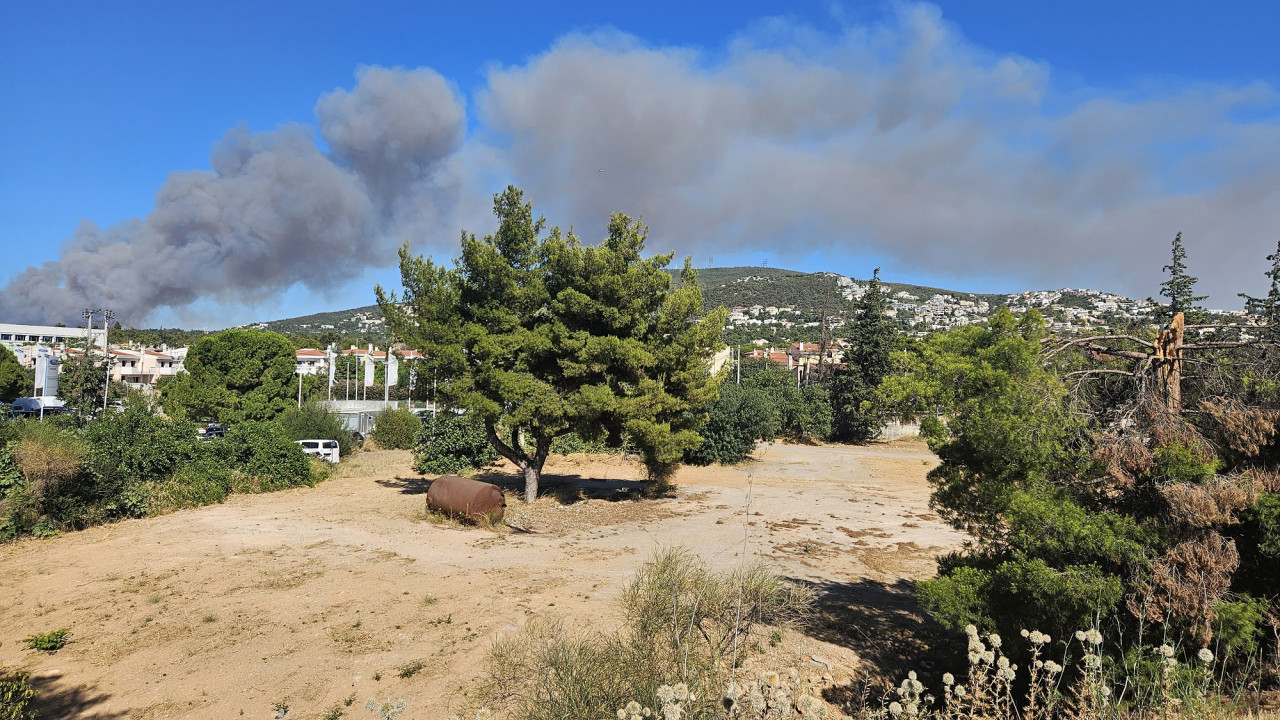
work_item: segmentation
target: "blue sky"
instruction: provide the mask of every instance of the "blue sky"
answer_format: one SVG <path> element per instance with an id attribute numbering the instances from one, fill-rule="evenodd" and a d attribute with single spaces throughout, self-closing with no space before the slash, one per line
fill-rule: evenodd
<path id="1" fill-rule="evenodd" d="M 1255 2 L 969 2 L 934 3 L 375 3 L 364 9 L 348 3 L 6 3 L 0 10 L 0 259 L 0 310 L 50 320 L 84 305 L 117 305 L 136 323 L 212 327 L 370 303 L 373 282 L 396 283 L 389 252 L 404 239 L 419 251 L 450 258 L 460 228 L 488 231 L 487 197 L 514 181 L 551 220 L 596 240 L 610 210 L 643 215 L 653 228 L 649 249 L 694 255 L 696 264 L 768 264 L 865 276 L 878 264 L 886 278 L 984 291 L 1084 285 L 1143 296 L 1155 293 L 1173 232 L 1184 231 L 1192 268 L 1216 306 L 1236 307 L 1235 291 L 1263 292 L 1262 261 L 1280 237 L 1280 54 L 1273 43 L 1280 5 Z M 417 142 L 413 167 L 367 154 L 370 142 L 382 151 Z M 329 98 L 325 128 L 316 111 Z"/>

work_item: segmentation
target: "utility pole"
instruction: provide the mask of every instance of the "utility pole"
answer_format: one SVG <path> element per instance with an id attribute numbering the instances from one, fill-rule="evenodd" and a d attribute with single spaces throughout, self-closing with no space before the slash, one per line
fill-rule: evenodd
<path id="1" fill-rule="evenodd" d="M 302 394 L 302 373 L 300 368 L 297 372 L 298 378 L 298 387 L 297 406 L 299 410 L 301 408 Z"/>
<path id="2" fill-rule="evenodd" d="M 109 392 L 111 361 L 108 338 L 110 320 L 115 317 L 115 313 L 111 310 L 105 308 L 103 311 L 104 320 L 103 324 L 104 330 L 104 353 L 106 357 L 106 378 L 104 386 L 104 391 L 103 412 L 105 413 L 107 407 Z"/>

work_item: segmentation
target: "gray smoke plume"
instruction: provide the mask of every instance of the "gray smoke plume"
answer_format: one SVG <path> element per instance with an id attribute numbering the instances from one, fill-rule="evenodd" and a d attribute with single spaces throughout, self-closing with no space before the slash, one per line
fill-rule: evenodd
<path id="1" fill-rule="evenodd" d="M 206 296 L 236 302 L 261 300 L 300 282 L 313 290 L 337 287 L 365 268 L 386 266 L 394 260 L 394 248 L 407 233 L 429 229 L 447 215 L 457 191 L 453 159 L 461 144 L 465 127 L 463 102 L 442 77 L 431 70 L 361 69 L 352 92 L 338 90 L 321 98 L 315 109 L 329 154 L 317 148 L 309 128 L 293 125 L 258 134 L 243 126 L 231 130 L 213 147 L 210 171 L 174 172 L 157 193 L 154 210 L 145 218 L 102 229 L 85 221 L 61 248 L 59 260 L 26 269 L 0 292 L 0 316 L 19 322 L 46 323 L 75 321 L 84 307 L 110 307 L 124 323 L 138 322 L 160 307 L 180 308 Z"/>
<path id="2" fill-rule="evenodd" d="M 1264 84 L 1121 93 L 1103 90 L 1054 91 L 1045 64 L 974 48 L 929 5 L 905 5 L 886 23 L 830 36 L 775 21 L 737 39 L 722 57 L 707 57 L 685 49 L 653 48 L 616 33 L 569 37 L 524 65 L 493 70 L 478 104 L 485 127 L 505 140 L 515 176 L 550 215 L 583 228 L 601 227 L 611 210 L 643 215 L 662 247 L 700 255 L 757 251 L 782 263 L 819 251 L 867 252 L 890 259 L 889 266 L 961 278 L 972 274 L 1015 278 L 1026 287 L 1100 286 L 1140 297 L 1155 293 L 1174 233 L 1183 231 L 1193 272 L 1215 303 L 1238 306 L 1235 291 L 1262 292 L 1264 256 L 1274 249 L 1280 213 L 1280 95 Z"/>

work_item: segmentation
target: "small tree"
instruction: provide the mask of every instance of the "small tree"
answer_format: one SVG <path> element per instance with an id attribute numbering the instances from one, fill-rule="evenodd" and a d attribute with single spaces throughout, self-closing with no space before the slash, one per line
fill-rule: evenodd
<path id="1" fill-rule="evenodd" d="M 844 356 L 844 365 L 833 373 L 830 391 L 833 418 L 832 433 L 837 439 L 854 442 L 863 442 L 877 436 L 884 424 L 874 406 L 875 394 L 883 379 L 892 369 L 891 354 L 899 344 L 895 320 L 885 314 L 890 305 L 880 285 L 877 268 L 868 284 L 868 288 L 857 302 L 848 337 L 851 346 Z"/>
<path id="2" fill-rule="evenodd" d="M 290 407 L 296 392 L 296 357 L 293 344 L 277 333 L 254 330 L 232 329 L 201 338 L 192 345 L 184 363 L 185 370 L 164 386 L 161 402 L 166 413 L 175 417 L 198 420 L 209 416 L 225 422 L 272 420 Z"/>
<path id="3" fill-rule="evenodd" d="M 0 345 L 0 402 L 9 402 L 30 392 L 32 381 L 16 357 L 7 347 Z"/>
<path id="4" fill-rule="evenodd" d="M 707 364 L 725 317 L 722 310 L 703 317 L 696 274 L 687 260 L 677 287 L 664 269 L 673 255 L 641 256 L 648 230 L 621 213 L 611 218 L 606 239 L 597 246 L 583 246 L 571 231 L 566 235 L 536 216 L 518 188 L 511 187 L 493 199 L 498 231 L 481 239 L 463 232 L 461 254 L 452 270 L 400 249 L 402 296 L 376 288 L 379 306 L 393 335 L 426 352 L 440 377 L 439 400 L 479 417 L 495 450 L 516 465 L 524 476 L 526 501 L 535 500 L 542 469 L 555 437 L 575 431 L 587 440 L 607 435 L 618 442 L 628 432 L 643 454 L 651 479 L 661 479 L 700 438 L 694 429 L 718 390 Z"/>
<path id="5" fill-rule="evenodd" d="M 1248 312 L 1261 318 L 1268 328 L 1268 332 L 1273 340 L 1277 339 L 1277 335 L 1280 331 L 1280 241 L 1278 241 L 1276 252 L 1265 258 L 1272 263 L 1271 268 L 1264 273 L 1270 282 L 1270 289 L 1265 297 L 1254 297 L 1239 292 L 1239 296 L 1245 300 L 1245 307 Z"/>
<path id="6" fill-rule="evenodd" d="M 1161 289 L 1160 295 L 1168 299 L 1168 303 L 1161 307 L 1157 318 L 1165 322 L 1171 321 L 1178 313 L 1184 313 L 1189 322 L 1197 322 L 1202 319 L 1204 312 L 1198 303 L 1208 296 L 1194 296 L 1194 286 L 1199 279 L 1187 274 L 1185 265 L 1186 253 L 1182 243 L 1181 232 L 1178 232 L 1172 243 L 1172 260 L 1169 265 L 1163 266 L 1162 270 L 1168 274 L 1168 279 L 1160 285 Z"/>

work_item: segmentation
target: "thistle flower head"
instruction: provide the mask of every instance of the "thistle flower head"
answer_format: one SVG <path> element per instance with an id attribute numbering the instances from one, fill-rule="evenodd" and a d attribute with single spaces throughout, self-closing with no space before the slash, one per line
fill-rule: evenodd
<path id="1" fill-rule="evenodd" d="M 944 673 L 942 679 L 944 684 L 949 686 L 954 684 L 955 680 L 953 675 L 950 673 Z"/>
<path id="2" fill-rule="evenodd" d="M 890 703 L 889 708 L 889 712 L 893 717 L 897 717 L 901 715 L 903 711 L 903 706 L 895 701 Z"/>
<path id="3" fill-rule="evenodd" d="M 1213 652 L 1207 648 L 1202 648 L 1198 653 L 1198 657 L 1201 662 L 1207 664 L 1213 662 L 1214 658 Z"/>
<path id="4" fill-rule="evenodd" d="M 987 640 L 991 647 L 996 648 L 1000 648 L 1002 641 L 1000 635 L 993 633 L 987 636 Z"/>
<path id="5" fill-rule="evenodd" d="M 978 633 L 975 625 L 971 624 L 967 624 L 965 628 L 965 633 L 970 637 L 976 637 Z"/>
<path id="6" fill-rule="evenodd" d="M 1043 666 L 1046 672 L 1052 675 L 1060 673 L 1063 669 L 1061 665 L 1053 661 L 1046 661 Z"/>
<path id="7" fill-rule="evenodd" d="M 1172 658 L 1174 655 L 1174 648 L 1167 644 L 1162 644 L 1155 652 L 1165 658 Z"/>
<path id="8" fill-rule="evenodd" d="M 1085 634 L 1085 639 L 1092 645 L 1100 645 L 1103 640 L 1101 633 L 1098 630 L 1090 628 Z"/>

